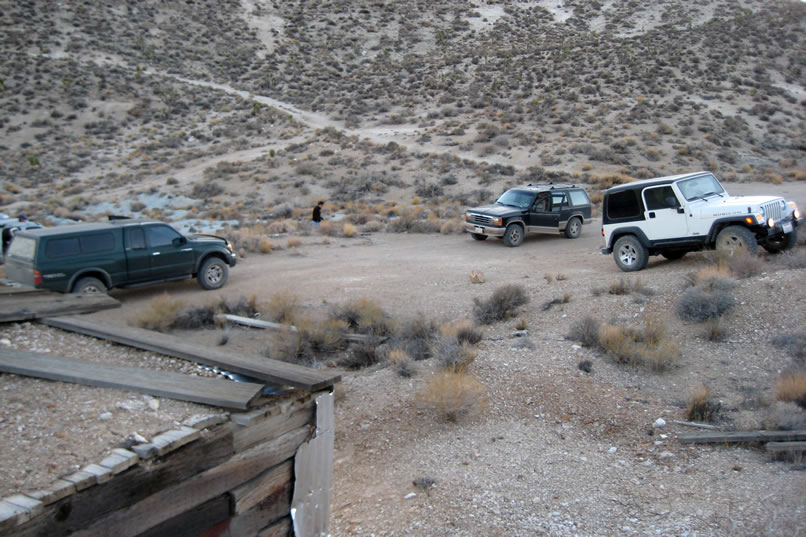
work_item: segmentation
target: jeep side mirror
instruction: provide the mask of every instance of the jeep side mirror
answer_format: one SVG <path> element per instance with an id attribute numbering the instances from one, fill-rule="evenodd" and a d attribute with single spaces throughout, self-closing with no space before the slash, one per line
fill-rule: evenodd
<path id="1" fill-rule="evenodd" d="M 682 214 L 686 213 L 685 212 L 685 209 L 682 207 L 678 207 L 677 209 L 677 213 Z"/>

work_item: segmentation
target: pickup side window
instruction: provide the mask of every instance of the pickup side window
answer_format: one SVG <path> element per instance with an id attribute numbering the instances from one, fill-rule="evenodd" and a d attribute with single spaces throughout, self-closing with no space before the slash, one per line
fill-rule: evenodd
<path id="1" fill-rule="evenodd" d="M 82 253 L 96 253 L 110 251 L 115 248 L 115 244 L 114 235 L 110 232 L 105 233 L 98 233 L 79 236 L 79 240 Z"/>
<path id="2" fill-rule="evenodd" d="M 607 215 L 609 219 L 616 220 L 634 218 L 638 218 L 641 214 L 641 209 L 639 201 L 635 191 L 630 189 L 614 193 L 610 195 L 607 204 Z"/>
<path id="3" fill-rule="evenodd" d="M 181 237 L 181 235 L 171 227 L 162 225 L 154 225 L 145 227 L 149 245 L 153 248 L 167 246 L 171 246 L 173 240 Z"/>
<path id="4" fill-rule="evenodd" d="M 644 198 L 647 211 L 673 208 L 672 209 L 680 208 L 680 205 L 670 185 L 660 187 L 650 188 L 644 189 Z"/>
<path id="5" fill-rule="evenodd" d="M 129 249 L 138 250 L 147 248 L 146 247 L 145 233 L 141 227 L 126 228 L 126 234 L 127 242 Z"/>
<path id="6" fill-rule="evenodd" d="M 78 237 L 69 237 L 67 238 L 55 238 L 48 241 L 45 248 L 45 253 L 48 258 L 56 258 L 80 254 L 80 245 Z"/>

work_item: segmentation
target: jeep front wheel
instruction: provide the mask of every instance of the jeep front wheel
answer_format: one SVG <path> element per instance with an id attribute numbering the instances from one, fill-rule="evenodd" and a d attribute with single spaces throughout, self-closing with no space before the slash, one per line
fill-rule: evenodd
<path id="1" fill-rule="evenodd" d="M 221 288 L 226 283 L 228 275 L 228 267 L 224 261 L 216 257 L 211 257 L 204 262 L 197 277 L 199 284 L 206 290 L 212 290 Z"/>
<path id="2" fill-rule="evenodd" d="M 518 224 L 512 224 L 507 227 L 504 237 L 505 244 L 510 247 L 515 247 L 519 246 L 522 242 L 524 237 L 524 232 L 522 227 Z"/>
<path id="3" fill-rule="evenodd" d="M 755 255 L 758 250 L 758 244 L 754 235 L 750 230 L 742 226 L 728 226 L 719 232 L 716 241 L 716 249 L 718 252 L 725 253 L 729 255 L 742 251 L 746 251 L 751 254 Z"/>
<path id="4" fill-rule="evenodd" d="M 581 235 L 582 223 L 580 219 L 574 216 L 567 224 L 565 230 L 565 237 L 573 239 L 577 238 Z"/>
<path id="5" fill-rule="evenodd" d="M 776 239 L 770 239 L 764 242 L 762 245 L 769 253 L 778 253 L 782 251 L 792 249 L 797 243 L 797 229 L 793 229 L 790 233 L 784 235 Z"/>
<path id="6" fill-rule="evenodd" d="M 487 239 L 487 235 L 476 233 L 471 233 L 471 235 L 475 240 L 482 241 Z"/>
<path id="7" fill-rule="evenodd" d="M 613 255 L 617 265 L 622 271 L 629 272 L 642 270 L 646 265 L 648 261 L 648 251 L 640 241 L 633 235 L 627 235 L 619 238 L 615 243 Z"/>

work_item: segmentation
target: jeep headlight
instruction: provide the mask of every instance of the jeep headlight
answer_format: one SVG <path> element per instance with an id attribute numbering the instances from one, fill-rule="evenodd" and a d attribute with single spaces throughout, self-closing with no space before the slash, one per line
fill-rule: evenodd
<path id="1" fill-rule="evenodd" d="M 774 218 L 770 217 L 767 221 L 767 223 L 768 227 L 773 228 L 775 227 L 775 222 Z"/>
<path id="2" fill-rule="evenodd" d="M 793 212 L 793 218 L 797 219 L 801 219 L 801 215 L 796 203 L 794 202 L 790 202 L 789 205 Z"/>

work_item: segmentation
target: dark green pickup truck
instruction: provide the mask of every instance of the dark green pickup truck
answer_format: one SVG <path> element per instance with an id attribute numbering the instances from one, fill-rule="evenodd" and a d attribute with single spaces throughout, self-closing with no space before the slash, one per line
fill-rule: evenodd
<path id="1" fill-rule="evenodd" d="M 29 286 L 63 292 L 86 293 L 104 293 L 107 289 L 147 285 L 196 277 L 203 289 L 219 289 L 227 280 L 229 267 L 235 266 L 237 257 L 227 239 L 211 235 L 182 235 L 168 224 L 151 220 L 120 219 L 102 223 L 76 224 L 22 231 L 16 234 L 6 256 L 6 278 Z"/>

